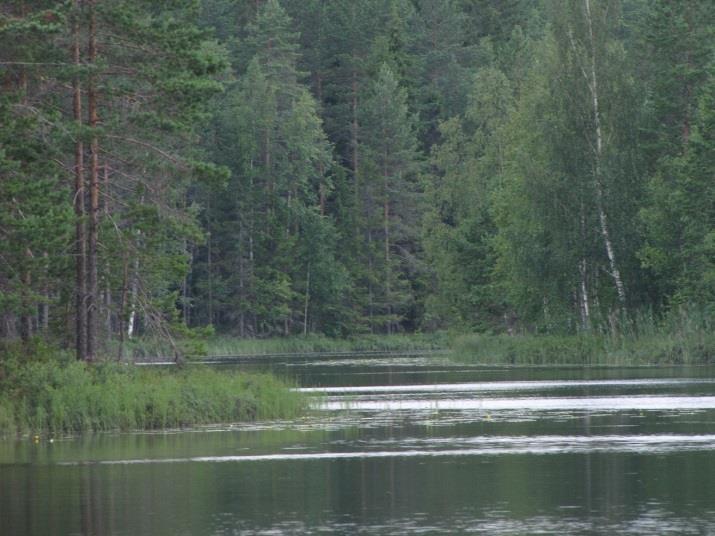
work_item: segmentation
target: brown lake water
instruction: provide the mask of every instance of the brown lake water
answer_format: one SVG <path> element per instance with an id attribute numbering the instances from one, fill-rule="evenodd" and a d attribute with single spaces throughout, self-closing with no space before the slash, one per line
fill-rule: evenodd
<path id="1" fill-rule="evenodd" d="M 28 441 L 0 441 L 0 535 L 103 534 L 134 535 L 370 534 L 715 534 L 715 368 L 507 368 L 455 365 L 437 356 L 353 357 L 304 361 L 281 359 L 230 365 L 248 368 L 268 368 L 295 381 L 315 399 L 312 415 L 294 422 L 268 422 L 159 433 L 101 434 L 34 444 Z"/>

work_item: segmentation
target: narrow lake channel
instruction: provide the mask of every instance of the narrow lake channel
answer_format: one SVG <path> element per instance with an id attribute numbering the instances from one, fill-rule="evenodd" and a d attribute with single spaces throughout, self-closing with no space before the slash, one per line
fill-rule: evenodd
<path id="1" fill-rule="evenodd" d="M 715 368 L 499 368 L 453 364 L 438 356 L 341 356 L 329 359 L 298 360 L 283 358 L 225 366 L 269 369 L 293 380 L 315 399 L 312 415 L 295 422 L 263 422 L 187 431 L 156 433 L 105 434 L 46 442 L 0 442 L 0 535 L 96 534 L 139 535 L 368 534 L 715 534 Z"/>

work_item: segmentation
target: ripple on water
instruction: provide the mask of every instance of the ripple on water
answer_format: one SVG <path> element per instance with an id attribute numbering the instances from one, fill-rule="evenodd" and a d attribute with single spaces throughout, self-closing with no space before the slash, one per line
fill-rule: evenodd
<path id="1" fill-rule="evenodd" d="M 317 407 L 322 410 L 345 410 L 362 411 L 379 410 L 383 411 L 408 410 L 477 410 L 492 411 L 521 409 L 528 411 L 577 410 L 586 411 L 617 411 L 634 410 L 651 411 L 704 410 L 715 409 L 715 396 L 665 396 L 654 395 L 648 396 L 567 397 L 537 397 L 483 398 L 476 397 L 464 398 L 438 398 L 386 397 L 381 398 L 369 397 L 327 397 L 317 402 Z"/>
<path id="2" fill-rule="evenodd" d="M 216 526 L 214 534 L 268 535 L 289 533 L 298 534 L 371 534 L 392 535 L 415 534 L 486 534 L 494 536 L 507 536 L 529 534 L 591 534 L 626 535 L 715 534 L 715 513 L 709 512 L 706 516 L 695 519 L 677 515 L 655 503 L 639 511 L 615 520 L 601 515 L 586 516 L 566 515 L 559 513 L 520 517 L 517 513 L 502 509 L 477 512 L 470 510 L 459 511 L 446 519 L 417 514 L 406 516 L 397 516 L 378 523 L 335 516 L 326 511 L 323 523 L 313 526 L 301 521 L 281 521 L 259 528 L 244 523 L 239 519 L 223 518 Z"/>
<path id="3" fill-rule="evenodd" d="M 552 380 L 546 381 L 503 381 L 436 384 L 391 385 L 373 386 L 345 386 L 297 388 L 296 391 L 307 393 L 343 394 L 362 393 L 435 393 L 468 392 L 473 393 L 503 391 L 534 391 L 556 389 L 569 389 L 587 387 L 666 387 L 705 384 L 715 385 L 715 379 L 689 379 L 670 378 L 666 379 L 597 380 L 569 381 Z"/>

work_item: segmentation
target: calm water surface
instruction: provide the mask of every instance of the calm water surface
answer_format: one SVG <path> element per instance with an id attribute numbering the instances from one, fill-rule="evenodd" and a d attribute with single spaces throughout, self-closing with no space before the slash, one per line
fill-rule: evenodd
<path id="1" fill-rule="evenodd" d="M 167 433 L 105 434 L 50 443 L 0 442 L 0 535 L 95 534 L 137 534 L 176 535 L 477 533 L 482 534 L 715 534 L 715 368 L 612 369 L 542 368 L 520 369 L 477 367 L 450 364 L 440 357 L 420 357 L 323 359 L 311 363 L 275 361 L 265 366 L 298 382 L 315 400 L 315 413 L 297 422 L 261 423 Z"/>

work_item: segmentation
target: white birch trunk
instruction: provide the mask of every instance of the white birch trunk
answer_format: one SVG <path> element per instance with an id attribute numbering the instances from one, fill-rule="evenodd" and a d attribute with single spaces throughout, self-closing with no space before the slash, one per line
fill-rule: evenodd
<path id="1" fill-rule="evenodd" d="M 587 282 L 587 262 L 585 258 L 579 262 L 580 284 L 580 303 L 582 327 L 587 330 L 590 325 L 590 309 L 589 296 Z"/>
<path id="2" fill-rule="evenodd" d="M 604 207 L 603 199 L 604 195 L 601 177 L 601 163 L 603 152 L 603 137 L 600 116 L 598 81 L 596 70 L 596 46 L 594 36 L 590 0 L 584 0 L 591 48 L 590 75 L 589 87 L 592 99 L 593 115 L 596 139 L 594 170 L 594 179 L 596 191 L 596 201 L 600 227 L 600 232 L 603 239 L 610 266 L 611 275 L 614 281 L 619 301 L 623 307 L 626 302 L 626 292 L 619 270 L 610 234 L 607 216 Z"/>
<path id="3" fill-rule="evenodd" d="M 138 277 L 138 273 L 139 263 L 138 259 L 135 259 L 130 294 L 130 311 L 127 328 L 127 335 L 129 339 L 131 339 L 135 331 L 137 311 Z"/>

